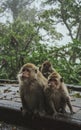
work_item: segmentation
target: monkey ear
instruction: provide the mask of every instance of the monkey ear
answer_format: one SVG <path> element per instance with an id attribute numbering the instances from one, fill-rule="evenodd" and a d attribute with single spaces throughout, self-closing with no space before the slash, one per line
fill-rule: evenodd
<path id="1" fill-rule="evenodd" d="M 39 71 L 41 71 L 41 66 L 39 66 Z"/>
<path id="2" fill-rule="evenodd" d="M 37 73 L 37 69 L 35 69 L 35 73 Z"/>
<path id="3" fill-rule="evenodd" d="M 60 81 L 63 82 L 63 77 L 62 78 L 61 76 Z"/>

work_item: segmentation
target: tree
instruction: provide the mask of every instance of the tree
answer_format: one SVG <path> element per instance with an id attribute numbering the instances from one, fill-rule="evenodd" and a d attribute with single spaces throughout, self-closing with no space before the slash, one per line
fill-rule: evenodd
<path id="1" fill-rule="evenodd" d="M 34 24 L 34 25 L 36 29 L 36 31 L 37 29 L 40 36 L 40 34 L 42 35 L 41 40 L 42 41 L 45 43 L 46 42 L 54 42 L 55 44 L 56 40 L 60 40 L 62 36 L 62 34 L 58 32 L 57 31 L 54 26 L 53 23 L 54 25 L 53 21 L 54 22 L 50 17 L 50 21 L 47 16 L 45 19 L 44 16 L 45 15 L 47 15 L 48 17 L 49 13 L 48 12 L 44 14 L 43 11 L 40 10 L 39 12 L 35 7 L 32 6 L 28 7 L 29 3 L 30 5 L 36 0 L 22 0 L 24 1 L 20 0 L 4 0 L 2 1 L 1 2 L 1 8 L 3 9 L 2 12 L 7 11 L 7 10 L 10 11 L 10 15 L 13 17 L 13 21 L 11 22 L 13 22 L 18 18 L 22 20 L 22 22 L 26 22 L 29 23 Z"/>
<path id="2" fill-rule="evenodd" d="M 74 39 L 78 39 L 76 40 L 81 41 L 81 1 L 79 0 L 45 0 L 45 4 L 49 4 L 52 5 L 51 9 L 49 11 L 51 16 L 55 17 L 56 19 L 56 23 L 61 23 L 65 25 L 69 32 L 70 33 L 68 34 L 71 38 L 73 42 Z M 57 4 L 54 6 L 53 8 L 53 4 Z"/>
<path id="3" fill-rule="evenodd" d="M 0 4 L 1 2 L 0 6 L 2 10 L 2 14 L 3 13 L 6 11 L 9 11 L 12 15 L 14 21 L 25 8 L 29 8 L 27 7 L 35 0 L 2 0 L 4 1 L 0 0 Z"/>
<path id="4" fill-rule="evenodd" d="M 26 61 L 27 63 L 26 58 L 28 54 L 31 55 L 35 47 L 35 44 L 40 41 L 40 37 L 37 32 L 37 31 L 34 27 L 34 25 L 32 25 L 29 23 L 24 22 L 24 23 L 19 19 L 17 19 L 17 20 L 12 23 L 11 23 L 8 25 L 1 24 L 1 28 L 0 33 L 1 33 L 0 38 L 0 59 L 1 63 L 0 64 L 2 70 L 1 72 L 5 71 L 4 72 L 7 74 L 8 78 L 12 78 L 15 77 L 15 79 L 17 74 L 16 71 L 17 73 L 19 69 Z M 3 63 L 2 61 L 6 61 L 4 65 L 3 67 Z M 1 74 L 3 78 L 2 72 Z M 5 75 L 4 77 L 7 78 Z M 6 64 L 7 62 L 7 66 Z"/>
<path id="5" fill-rule="evenodd" d="M 81 85 L 80 79 L 81 77 L 81 43 L 76 40 L 75 39 L 74 43 L 70 43 L 66 45 L 61 47 L 51 46 L 51 47 L 47 45 L 43 44 L 41 44 L 41 37 L 33 24 L 25 22 L 23 22 L 19 19 L 18 19 L 12 23 L 8 24 L 10 25 L 0 24 L 1 29 L 0 27 L 0 78 L 16 79 L 17 74 L 22 65 L 27 62 L 31 62 L 39 66 L 46 60 L 48 60 L 52 63 L 54 68 L 64 77 L 64 81 L 67 83 L 75 84 L 79 84 Z M 77 64 L 77 60 L 79 61 Z M 74 54 L 75 51 L 75 56 Z"/>

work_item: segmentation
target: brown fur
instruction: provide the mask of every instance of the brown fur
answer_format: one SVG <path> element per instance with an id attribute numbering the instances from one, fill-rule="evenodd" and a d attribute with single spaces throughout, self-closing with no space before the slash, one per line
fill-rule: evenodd
<path id="1" fill-rule="evenodd" d="M 31 114 L 35 113 L 39 113 L 39 114 L 44 112 L 45 105 L 44 100 L 44 91 L 42 91 L 46 88 L 47 84 L 47 79 L 44 78 L 44 77 L 35 65 L 31 63 L 28 63 L 22 66 L 18 75 L 18 79 L 20 87 L 20 95 L 22 103 L 22 111 L 24 115 L 27 112 Z"/>
<path id="2" fill-rule="evenodd" d="M 74 113 L 73 110 L 70 99 L 68 91 L 64 83 L 62 78 L 59 73 L 55 72 L 53 72 L 48 78 L 48 88 L 45 89 L 45 91 L 47 102 L 47 106 L 49 103 L 50 108 L 52 109 L 52 113 L 56 113 L 55 114 L 58 112 L 63 112 L 63 114 L 66 110 L 65 111 L 66 107 L 67 104 L 69 108 L 71 113 Z M 48 111 L 49 113 L 49 110 Z"/>

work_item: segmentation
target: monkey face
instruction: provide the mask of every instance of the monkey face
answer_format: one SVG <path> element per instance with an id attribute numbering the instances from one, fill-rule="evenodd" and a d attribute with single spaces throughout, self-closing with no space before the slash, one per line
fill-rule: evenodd
<path id="1" fill-rule="evenodd" d="M 20 77 L 24 78 L 22 79 L 29 78 L 31 74 L 31 69 L 26 67 L 25 66 L 22 70 L 22 76 Z"/>
<path id="2" fill-rule="evenodd" d="M 57 79 L 52 78 L 48 80 L 48 86 L 55 89 L 56 87 L 56 90 L 59 86 L 59 84 L 58 79 Z"/>
<path id="3" fill-rule="evenodd" d="M 48 77 L 48 86 L 55 89 L 59 89 L 62 81 L 60 80 L 62 79 L 60 75 L 58 73 L 54 72 Z"/>
<path id="4" fill-rule="evenodd" d="M 43 69 L 46 71 L 50 71 L 51 69 L 51 63 L 48 61 L 47 61 L 43 63 Z"/>
<path id="5" fill-rule="evenodd" d="M 37 78 L 37 68 L 34 66 L 28 63 L 29 64 L 24 65 L 21 69 L 18 75 L 18 79 L 20 79 L 20 80 L 25 82 L 29 82 L 29 81 Z"/>

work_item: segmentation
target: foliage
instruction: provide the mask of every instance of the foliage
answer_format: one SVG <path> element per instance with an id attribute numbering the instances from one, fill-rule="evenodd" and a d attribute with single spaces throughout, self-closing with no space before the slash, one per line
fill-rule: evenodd
<path id="1" fill-rule="evenodd" d="M 78 93 L 76 93 L 72 95 L 73 97 L 77 98 L 81 98 L 81 96 L 80 92 Z"/>
<path id="2" fill-rule="evenodd" d="M 81 1 L 79 0 L 43 0 L 45 1 L 44 4 L 48 4 L 49 5 L 50 3 L 51 7 L 48 12 L 50 13 L 50 17 L 51 15 L 55 20 L 57 24 L 60 23 L 65 25 L 68 30 L 69 34 L 68 34 L 71 38 L 73 42 L 74 39 L 78 39 L 76 40 L 81 41 Z M 54 5 L 56 4 L 56 6 L 52 6 Z"/>
<path id="3" fill-rule="evenodd" d="M 80 80 L 81 78 L 81 67 L 80 62 L 81 64 L 81 59 L 80 57 L 81 53 L 77 53 L 80 52 L 81 52 L 81 43 L 77 42 L 79 41 L 75 41 L 72 43 L 68 43 L 67 45 L 60 47 L 56 47 L 54 46 L 53 48 L 53 46 L 49 49 L 48 60 L 52 62 L 50 63 L 52 63 L 54 68 L 62 75 L 66 83 L 77 84 L 81 84 Z"/>
<path id="4" fill-rule="evenodd" d="M 20 0 L 2 0 L 4 1 L 0 0 L 0 4 L 1 2 L 0 6 L 2 10 L 1 12 L 4 13 L 6 11 L 10 11 L 7 13 L 11 12 L 12 14 L 13 20 L 15 20 L 23 10 L 27 7 L 28 9 L 28 6 L 35 0 L 22 0 L 24 1 Z"/>
<path id="5" fill-rule="evenodd" d="M 19 13 L 17 18 L 16 16 L 15 19 L 11 24 L 9 21 L 5 24 L 0 23 L 0 73 L 0 78 L 15 79 L 20 68 L 23 64 L 27 62 L 31 62 L 39 66 L 46 60 L 48 60 L 52 63 L 54 68 L 62 75 L 66 83 L 73 84 L 77 84 L 81 85 L 81 41 L 79 36 L 80 32 L 80 21 L 77 22 L 78 19 L 80 19 L 80 15 L 75 17 L 75 14 L 77 14 L 77 10 L 81 12 L 79 7 L 81 7 L 74 0 L 70 1 L 71 0 L 62 0 L 64 1 L 58 0 L 51 0 L 49 1 L 58 3 L 58 4 L 57 8 L 53 8 L 50 10 L 42 10 L 42 11 L 38 13 L 34 10 L 29 11 L 29 14 L 35 14 L 38 16 L 35 19 L 33 16 L 32 20 L 30 17 L 25 19 L 24 19 L 28 14 L 26 16 L 25 14 L 27 10 L 23 10 L 20 15 Z M 50 43 L 50 39 L 52 39 L 52 43 L 54 43 L 57 38 L 59 41 L 62 36 L 61 34 L 56 31 L 56 27 L 55 25 L 59 22 L 66 24 L 69 30 L 70 35 L 72 38 L 72 42 L 70 43 L 67 42 L 67 45 L 61 46 L 49 46 L 46 42 Z M 48 39 L 43 39 L 43 35 L 42 35 L 44 31 L 47 38 Z M 75 35 L 74 32 L 73 27 L 75 27 Z M 2 10 L 0 10 L 1 14 Z M 66 12 L 61 12 L 64 11 Z M 78 10 L 77 9 L 78 6 Z"/>
<path id="6" fill-rule="evenodd" d="M 27 53 L 31 53 L 31 55 L 35 45 L 35 43 L 39 41 L 40 38 L 39 37 L 35 29 L 34 30 L 34 25 L 30 25 L 30 24 L 24 22 L 23 24 L 19 19 L 17 20 L 13 23 L 8 26 L 4 25 L 1 24 L 1 28 L 0 45 L 0 50 L 1 54 L 0 58 L 1 62 L 1 70 L 7 73 L 8 77 L 8 78 L 12 78 L 17 74 L 14 72 L 18 72 L 17 71 L 20 67 L 20 65 L 21 67 L 23 63 L 24 65 L 25 60 L 26 55 L 27 57 Z M 31 45 L 32 43 L 32 47 Z M 7 78 L 6 76 L 5 78 Z M 6 69 L 3 69 L 4 68 Z"/>
<path id="7" fill-rule="evenodd" d="M 0 64 L 0 78 L 16 79 L 17 74 L 20 68 L 23 64 L 27 62 L 31 62 L 39 66 L 46 60 L 48 60 L 52 63 L 54 68 L 62 75 L 66 83 L 73 84 L 77 84 L 81 85 L 81 80 L 80 82 L 81 76 L 81 64 L 80 66 L 81 60 L 81 44 L 79 41 L 75 40 L 73 42 L 61 47 L 51 46 L 45 44 L 41 44 L 40 41 L 41 37 L 38 34 L 34 25 L 35 24 L 29 24 L 25 22 L 24 23 L 19 19 L 13 23 L 8 25 L 8 26 L 1 24 L 0 28 L 1 32 L 0 39 L 0 54 L 1 52 L 0 59 L 1 63 Z"/>

